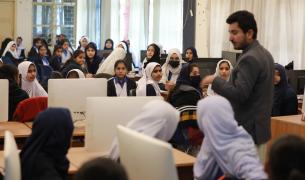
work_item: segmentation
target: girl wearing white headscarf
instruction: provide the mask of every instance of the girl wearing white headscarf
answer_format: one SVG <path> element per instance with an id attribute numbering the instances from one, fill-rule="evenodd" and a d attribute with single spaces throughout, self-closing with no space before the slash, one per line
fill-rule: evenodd
<path id="1" fill-rule="evenodd" d="M 214 74 L 215 77 L 220 77 L 226 80 L 227 81 L 229 81 L 231 73 L 233 69 L 233 67 L 230 61 L 225 59 L 224 59 L 222 60 L 221 60 L 217 63 L 216 70 Z M 212 89 L 212 84 L 209 84 L 207 92 L 208 97 L 209 96 L 216 95 L 216 94 Z"/>
<path id="2" fill-rule="evenodd" d="M 19 62 L 19 57 L 17 51 L 17 46 L 15 42 L 16 41 L 10 41 L 7 45 L 3 53 L 3 56 L 7 58 L 9 62 L 9 64 L 13 64 L 17 66 L 18 66 Z"/>
<path id="3" fill-rule="evenodd" d="M 22 80 L 21 88 L 27 92 L 29 96 L 29 97 L 44 96 L 48 96 L 48 94 L 47 93 L 39 83 L 36 78 L 36 71 L 37 71 L 36 67 L 34 63 L 27 61 L 21 62 L 18 66 L 19 73 L 21 74 L 21 82 Z M 33 67 L 35 68 L 32 68 Z"/>
<path id="4" fill-rule="evenodd" d="M 81 78 L 79 79 L 85 78 L 85 76 L 83 72 L 81 70 L 77 69 L 73 69 L 71 70 L 67 73 L 67 77 L 65 78 L 74 78 L 74 77 L 77 78 Z M 78 75 L 77 76 L 77 77 L 73 75 L 72 74 Z M 71 77 L 72 75 L 73 77 Z"/>
<path id="5" fill-rule="evenodd" d="M 160 96 L 161 94 L 160 89 L 158 84 L 162 76 L 162 74 L 160 73 L 161 77 L 157 77 L 160 79 L 155 79 L 152 77 L 152 73 L 156 73 L 154 72 L 155 70 L 155 68 L 159 66 L 160 70 L 162 70 L 160 64 L 155 62 L 152 62 L 148 63 L 144 71 L 144 74 L 138 82 L 138 85 L 136 91 L 136 95 L 139 96 L 152 96 L 155 94 L 155 96 Z M 155 93 L 151 93 L 151 91 L 152 89 Z M 159 72 L 155 72 L 157 73 L 159 73 Z"/>
<path id="6" fill-rule="evenodd" d="M 128 123 L 126 127 L 149 136 L 165 141 L 169 141 L 172 137 L 177 127 L 179 120 L 179 112 L 169 104 L 162 100 L 153 100 L 144 105 L 141 111 L 141 113 Z M 115 138 L 112 144 L 109 154 L 110 158 L 115 159 L 113 160 L 118 160 L 119 156 L 119 150 L 117 138 Z"/>
<path id="7" fill-rule="evenodd" d="M 181 70 L 183 63 L 185 63 L 185 62 L 182 58 L 181 54 L 179 50 L 175 48 L 176 49 L 170 49 L 167 56 L 166 61 L 162 67 L 162 71 L 163 73 L 161 81 L 161 82 L 165 84 L 168 82 L 172 82 L 170 83 L 176 84 L 176 80 L 177 80 Z M 176 53 L 176 57 L 175 55 Z"/>
<path id="8" fill-rule="evenodd" d="M 77 49 L 79 49 L 85 52 L 85 49 L 86 47 L 89 43 L 90 42 L 88 37 L 86 36 L 82 36 L 80 40 L 79 41 L 79 45 Z"/>
<path id="9" fill-rule="evenodd" d="M 96 74 L 100 73 L 104 73 L 112 75 L 114 75 L 114 65 L 117 60 L 123 60 L 125 58 L 126 54 L 127 47 L 126 47 L 125 43 L 121 42 L 119 44 L 111 53 L 102 63 L 96 73 Z"/>
<path id="10" fill-rule="evenodd" d="M 233 110 L 228 100 L 220 96 L 211 96 L 199 101 L 197 107 L 198 126 L 205 136 L 199 153 L 198 153 L 194 168 L 194 175 L 196 180 L 206 180 L 215 179 L 218 171 L 221 170 L 224 174 L 233 176 L 238 179 L 257 180 L 268 179 L 263 169 L 263 167 L 259 159 L 256 148 L 251 136 L 246 131 L 243 127 L 238 126 L 236 119 L 235 121 Z"/>

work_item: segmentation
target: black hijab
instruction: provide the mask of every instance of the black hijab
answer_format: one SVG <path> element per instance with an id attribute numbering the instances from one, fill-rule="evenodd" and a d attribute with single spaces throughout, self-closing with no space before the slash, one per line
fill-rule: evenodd
<path id="1" fill-rule="evenodd" d="M 186 51 L 189 50 L 191 50 L 193 55 L 193 59 L 187 61 L 190 63 L 197 59 L 198 57 L 197 51 L 194 47 L 190 46 L 192 47 L 189 47 L 185 49 L 185 53 L 184 53 L 186 56 Z"/>
<path id="2" fill-rule="evenodd" d="M 147 47 L 147 49 L 151 46 L 153 47 L 155 51 L 154 52 L 154 56 L 153 54 L 152 58 L 146 60 L 148 61 L 145 63 L 144 64 L 144 69 L 146 68 L 147 64 L 151 62 L 155 62 L 161 64 L 160 55 L 160 50 L 159 46 L 153 43 L 151 44 Z"/>
<path id="3" fill-rule="evenodd" d="M 28 180 L 33 179 L 38 174 L 44 173 L 37 165 L 35 168 L 35 164 L 47 164 L 48 167 L 53 167 L 48 171 L 56 172 L 56 175 L 62 177 L 59 179 L 65 179 L 67 175 L 69 166 L 69 161 L 66 156 L 70 145 L 70 142 L 74 128 L 69 109 L 59 108 L 48 108 L 48 109 L 38 114 L 34 122 L 33 126 L 32 133 L 29 137 L 20 154 L 21 159 L 22 175 L 22 180 Z M 45 171 L 47 170 L 43 169 Z"/>
<path id="4" fill-rule="evenodd" d="M 113 46 L 114 44 L 112 39 L 107 39 L 104 44 L 104 50 L 113 50 Z M 112 46 L 111 48 L 107 48 L 106 45 L 107 42 L 109 42 L 113 45 Z"/>

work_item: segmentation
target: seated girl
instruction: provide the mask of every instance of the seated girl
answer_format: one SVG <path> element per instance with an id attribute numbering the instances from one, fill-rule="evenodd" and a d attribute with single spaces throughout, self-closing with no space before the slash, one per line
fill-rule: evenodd
<path id="1" fill-rule="evenodd" d="M 85 76 L 83 72 L 81 70 L 77 69 L 73 69 L 69 71 L 66 78 L 69 79 L 74 79 L 85 78 Z"/>
<path id="2" fill-rule="evenodd" d="M 182 66 L 185 62 L 183 60 L 179 50 L 177 49 L 170 49 L 167 56 L 166 61 L 162 67 L 162 71 L 163 73 L 161 81 L 161 83 L 165 84 L 165 86 L 167 90 L 171 90 L 174 86 L 182 68 Z"/>
<path id="3" fill-rule="evenodd" d="M 196 106 L 198 101 L 202 98 L 202 96 L 201 91 L 199 86 L 201 79 L 199 70 L 199 66 L 197 64 L 191 63 L 193 64 L 187 64 L 182 68 L 179 76 L 177 80 L 176 85 L 173 90 L 171 90 L 168 96 L 168 97 L 167 101 L 175 107 L 181 107 L 187 105 L 191 105 Z"/>
<path id="4" fill-rule="evenodd" d="M 229 60 L 224 59 L 222 60 L 221 60 L 217 63 L 216 70 L 214 76 L 216 77 L 220 77 L 225 80 L 228 81 L 229 81 L 230 75 L 233 69 L 233 67 Z M 208 97 L 209 96 L 216 95 L 216 94 L 212 89 L 212 84 L 209 84 L 207 92 Z"/>
<path id="5" fill-rule="evenodd" d="M 119 60 L 115 63 L 114 67 L 115 73 L 115 77 L 112 78 L 108 80 L 107 87 L 107 96 L 131 96 L 133 95 L 132 91 L 136 89 L 136 83 L 132 80 L 127 77 L 127 66 L 125 61 L 123 60 Z"/>
<path id="6" fill-rule="evenodd" d="M 145 72 L 144 70 L 145 74 L 142 77 L 138 82 L 138 86 L 136 91 L 136 95 L 139 96 L 161 96 L 161 91 L 159 85 L 159 81 L 161 80 L 162 76 L 162 70 L 160 64 L 159 64 L 155 62 L 150 62 L 146 67 Z"/>
<path id="7" fill-rule="evenodd" d="M 160 64 L 161 63 L 160 58 L 160 50 L 159 46 L 154 43 L 151 44 L 147 47 L 146 56 L 142 63 L 142 70 L 143 72 L 147 65 L 147 64 L 151 62 L 155 62 Z"/>
<path id="8" fill-rule="evenodd" d="M 88 70 L 88 73 L 92 74 L 96 74 L 97 71 L 102 60 L 97 54 L 97 48 L 95 43 L 91 42 L 85 47 L 85 63 Z"/>
<path id="9" fill-rule="evenodd" d="M 63 75 L 63 77 L 67 77 L 68 72 L 73 69 L 78 69 L 84 72 L 83 68 L 82 70 L 82 65 L 84 64 L 85 60 L 85 55 L 83 51 L 81 50 L 76 50 L 73 54 L 71 58 L 71 59 L 68 60 L 64 65 L 61 72 Z"/>
<path id="10" fill-rule="evenodd" d="M 197 51 L 194 47 L 189 47 L 185 49 L 185 59 L 188 63 L 192 63 L 198 58 Z"/>
<path id="11" fill-rule="evenodd" d="M 69 161 L 66 156 L 69 149 L 73 131 L 74 128 L 70 112 L 68 109 L 60 108 L 50 108 L 38 114 L 33 124 L 32 133 L 28 138 L 20 153 L 22 174 L 22 180 L 66 180 L 67 178 L 69 166 Z"/>
<path id="12" fill-rule="evenodd" d="M 274 83 L 274 95 L 273 99 L 272 116 L 296 115 L 298 112 L 298 102 L 296 93 L 293 89 L 288 83 L 287 77 L 286 74 L 285 69 L 282 65 L 278 64 L 275 64 Z"/>
<path id="13" fill-rule="evenodd" d="M 216 179 L 220 175 L 232 176 L 238 179 L 260 180 L 267 179 L 267 175 L 265 174 L 263 166 L 260 161 L 257 150 L 252 138 L 242 126 L 238 126 L 236 119 L 234 117 L 234 113 L 230 102 L 221 96 L 210 96 L 198 102 L 197 108 L 198 126 L 205 136 L 199 153 L 198 153 L 196 161 L 194 165 L 194 176 L 196 180 Z"/>
<path id="14" fill-rule="evenodd" d="M 161 100 L 153 100 L 144 105 L 139 115 L 137 116 L 126 125 L 126 127 L 136 131 L 152 137 L 165 141 L 169 141 L 173 135 L 177 127 L 179 120 L 179 112 L 169 104 Z M 119 149 L 117 139 L 115 139 L 110 150 L 109 155 L 112 159 L 117 160 L 119 159 Z"/>
<path id="15" fill-rule="evenodd" d="M 18 65 L 18 69 L 21 76 L 21 88 L 27 92 L 29 96 L 29 97 L 44 96 L 48 96 L 47 92 L 45 91 L 36 78 L 37 72 L 37 71 L 36 67 L 34 63 L 28 61 L 24 61 Z"/>
<path id="16" fill-rule="evenodd" d="M 19 73 L 17 67 L 13 65 L 4 65 L 0 67 L 0 79 L 8 79 L 9 83 L 9 112 L 8 116 L 9 115 L 8 119 L 9 121 L 13 119 L 13 114 L 15 111 L 18 104 L 23 100 L 29 98 L 29 95 L 25 92 L 27 91 L 22 90 L 19 85 L 20 80 L 19 79 Z"/>
<path id="17" fill-rule="evenodd" d="M 20 59 L 17 52 L 17 46 L 15 42 L 14 41 L 10 41 L 7 45 L 4 51 L 2 57 L 3 55 L 3 59 L 5 59 L 7 64 L 12 64 L 16 66 L 18 66 L 19 63 L 23 61 L 23 59 Z"/>

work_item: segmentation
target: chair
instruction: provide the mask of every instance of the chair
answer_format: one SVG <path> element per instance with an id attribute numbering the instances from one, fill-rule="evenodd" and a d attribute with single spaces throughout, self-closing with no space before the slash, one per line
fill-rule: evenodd
<path id="1" fill-rule="evenodd" d="M 4 180 L 21 180 L 21 170 L 19 154 L 15 140 L 13 134 L 9 131 L 5 131 L 4 150 L 4 169 L 5 175 Z"/>
<path id="2" fill-rule="evenodd" d="M 199 150 L 201 146 L 204 135 L 203 134 L 200 130 L 198 126 L 197 121 L 196 111 L 197 107 L 195 106 L 191 106 L 187 105 L 189 106 L 183 106 L 177 109 L 180 113 L 180 121 L 177 128 L 175 133 L 174 133 L 173 137 L 170 141 L 170 142 L 175 148 L 180 149 L 180 150 L 192 155 L 196 155 Z"/>
<path id="3" fill-rule="evenodd" d="M 159 140 L 140 133 L 134 131 L 125 127 L 118 125 L 117 128 L 117 133 L 120 151 L 120 160 L 126 169 L 130 179 L 135 180 L 178 180 L 177 170 L 174 161 L 171 145 L 165 142 Z"/>
<path id="4" fill-rule="evenodd" d="M 33 98 L 26 99 L 20 102 L 17 107 L 14 113 L 13 118 L 14 121 L 24 122 L 28 122 L 33 121 L 38 113 L 46 109 L 47 107 L 48 101 L 48 97 L 31 97 Z"/>

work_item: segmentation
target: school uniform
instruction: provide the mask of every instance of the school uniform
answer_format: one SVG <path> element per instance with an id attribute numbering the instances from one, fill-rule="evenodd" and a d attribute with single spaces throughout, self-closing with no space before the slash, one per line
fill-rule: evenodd
<path id="1" fill-rule="evenodd" d="M 102 60 L 103 59 L 98 56 L 95 56 L 92 60 L 91 62 L 87 57 L 86 60 L 86 64 L 88 72 L 88 73 L 92 74 L 96 74 L 97 71 Z"/>
<path id="2" fill-rule="evenodd" d="M 35 58 L 36 59 L 39 55 L 38 52 L 38 48 L 34 46 L 33 46 L 28 53 L 28 60 L 33 62 Z"/>
<path id="3" fill-rule="evenodd" d="M 60 71 L 62 65 L 62 61 L 61 57 L 53 56 L 50 58 L 50 65 L 53 69 L 55 71 Z"/>
<path id="4" fill-rule="evenodd" d="M 35 65 L 38 66 L 39 65 L 50 66 L 50 62 L 49 58 L 50 60 L 49 56 L 38 56 L 34 61 Z"/>
<path id="5" fill-rule="evenodd" d="M 15 49 L 17 50 L 17 55 L 18 55 L 20 59 L 24 60 L 25 58 L 25 48 L 23 46 L 19 46 Z"/>
<path id="6" fill-rule="evenodd" d="M 162 100 L 153 100 L 144 105 L 140 113 L 126 125 L 126 127 L 136 131 L 155 138 L 165 141 L 169 141 L 173 135 L 177 127 L 179 120 L 179 112 L 169 104 Z M 112 159 L 117 161 L 119 158 L 119 148 L 117 138 L 115 138 L 112 144 L 111 148 L 109 152 L 109 157 Z"/>
<path id="7" fill-rule="evenodd" d="M 22 59 L 19 59 L 19 57 L 17 53 L 17 50 L 13 51 L 10 49 L 14 44 L 16 47 L 16 43 L 14 41 L 10 41 L 7 45 L 3 53 L 4 58 L 2 58 L 6 60 L 6 62 L 10 62 L 6 64 L 15 64 L 13 65 L 18 66 L 19 63 L 22 62 Z"/>
<path id="8" fill-rule="evenodd" d="M 152 63 L 148 63 L 144 71 L 145 72 L 141 79 L 138 81 L 138 85 L 136 91 L 137 96 L 161 96 L 161 91 L 158 82 L 157 82 L 153 80 L 151 75 L 153 71 L 156 66 L 160 66 L 161 65 L 155 62 L 150 62 Z"/>
<path id="9" fill-rule="evenodd" d="M 62 63 L 64 63 L 72 57 L 72 49 L 70 48 L 68 48 L 68 50 L 63 49 L 62 58 Z"/>
<path id="10" fill-rule="evenodd" d="M 125 77 L 123 81 L 121 81 L 116 77 L 112 77 L 114 78 L 109 79 L 107 83 L 107 96 L 131 96 L 133 95 L 131 91 L 136 89 L 136 83 L 132 80 L 127 77 Z"/>
<path id="11" fill-rule="evenodd" d="M 69 161 L 66 155 L 70 146 L 70 143 L 74 127 L 70 113 L 68 109 L 60 108 L 50 108 L 38 114 L 35 120 L 33 126 L 32 133 L 29 137 L 20 154 L 22 175 L 22 180 L 66 180 L 68 172 L 69 166 Z"/>
<path id="12" fill-rule="evenodd" d="M 9 119 L 8 119 L 9 121 L 13 119 L 13 115 L 19 103 L 20 102 L 24 100 L 29 98 L 29 96 L 26 91 L 22 90 L 17 84 L 17 83 L 11 80 L 9 80 Z"/>

